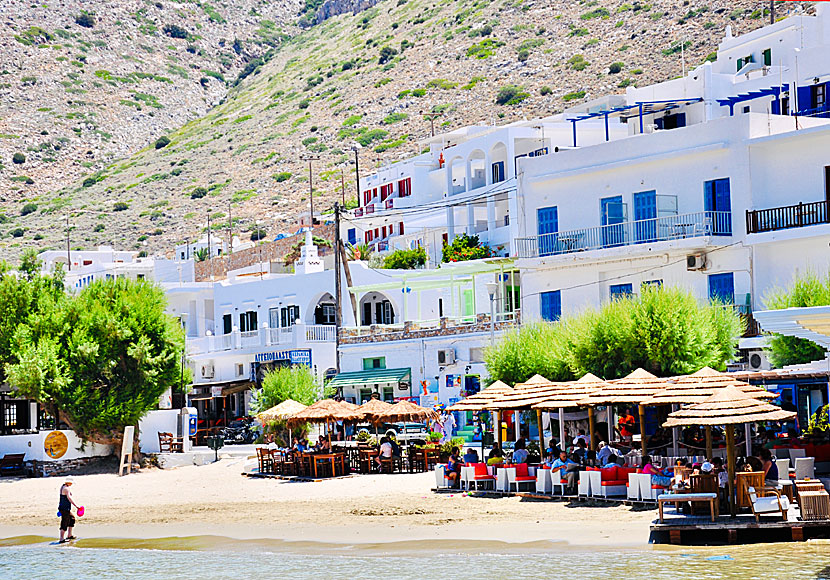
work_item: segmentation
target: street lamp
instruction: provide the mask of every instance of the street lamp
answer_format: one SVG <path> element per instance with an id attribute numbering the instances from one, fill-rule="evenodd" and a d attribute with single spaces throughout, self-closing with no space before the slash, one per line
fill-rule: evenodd
<path id="1" fill-rule="evenodd" d="M 494 303 L 497 290 L 498 284 L 494 282 L 488 282 L 485 284 L 490 300 L 490 337 L 491 347 L 494 346 L 494 340 L 495 324 Z"/>

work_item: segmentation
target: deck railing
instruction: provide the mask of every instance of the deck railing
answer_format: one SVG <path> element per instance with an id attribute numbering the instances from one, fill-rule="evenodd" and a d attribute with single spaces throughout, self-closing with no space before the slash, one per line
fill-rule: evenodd
<path id="1" fill-rule="evenodd" d="M 829 202 L 825 201 L 802 203 L 795 205 L 756 210 L 746 210 L 747 233 L 758 233 L 830 223 L 830 212 L 828 208 Z"/>
<path id="2" fill-rule="evenodd" d="M 650 243 L 662 241 L 711 236 L 732 236 L 732 212 L 704 211 L 700 212 L 666 216 L 649 219 L 630 221 L 596 227 L 550 233 L 531 237 L 516 239 L 516 253 L 519 258 L 543 257 L 599 249 Z"/>

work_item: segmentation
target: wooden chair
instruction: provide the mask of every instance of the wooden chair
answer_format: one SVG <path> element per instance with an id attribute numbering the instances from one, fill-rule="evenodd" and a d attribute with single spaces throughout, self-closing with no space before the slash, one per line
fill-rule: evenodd
<path id="1" fill-rule="evenodd" d="M 719 494 L 719 489 L 717 476 L 713 474 L 702 474 L 692 474 L 690 477 L 690 491 L 693 493 L 712 493 Z M 692 503 L 691 510 L 692 515 L 697 515 L 698 512 L 704 512 L 708 511 L 708 506 Z"/>
<path id="2" fill-rule="evenodd" d="M 262 474 L 269 474 L 274 473 L 274 462 L 270 452 L 267 448 L 257 447 L 256 450 L 259 467 L 259 472 Z"/>
<path id="3" fill-rule="evenodd" d="M 160 453 L 172 453 L 183 452 L 183 442 L 181 438 L 174 437 L 170 432 L 158 432 Z"/>
<path id="4" fill-rule="evenodd" d="M 1 460 L 0 458 L 0 476 L 11 475 L 25 475 L 26 471 L 24 459 L 25 459 L 25 453 L 16 453 L 14 454 L 5 454 Z"/>

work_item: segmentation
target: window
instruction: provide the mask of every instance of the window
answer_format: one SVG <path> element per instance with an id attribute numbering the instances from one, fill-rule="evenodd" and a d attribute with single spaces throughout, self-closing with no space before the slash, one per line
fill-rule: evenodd
<path id="1" fill-rule="evenodd" d="M 771 49 L 766 49 L 762 52 L 763 58 L 763 62 L 765 66 L 771 66 L 772 64 L 772 58 Z"/>
<path id="2" fill-rule="evenodd" d="M 492 164 L 492 182 L 497 183 L 501 182 L 505 180 L 505 165 L 504 161 L 499 161 Z"/>
<path id="3" fill-rule="evenodd" d="M 232 314 L 223 314 L 223 334 L 230 334 L 232 331 Z"/>
<path id="4" fill-rule="evenodd" d="M 244 374 L 244 364 L 240 363 L 236 364 L 236 376 L 243 376 Z"/>
<path id="5" fill-rule="evenodd" d="M 257 329 L 257 311 L 247 311 L 239 314 L 239 328 L 241 332 L 245 332 L 254 331 Z"/>
<path id="6" fill-rule="evenodd" d="M 543 156 L 548 154 L 548 150 L 547 146 L 542 148 L 538 149 L 529 153 L 527 157 L 534 157 Z"/>
<path id="7" fill-rule="evenodd" d="M 17 427 L 17 405 L 13 404 L 7 404 L 4 408 L 4 426 L 10 428 Z"/>
<path id="8" fill-rule="evenodd" d="M 813 108 L 824 108 L 826 101 L 826 85 L 822 84 L 818 84 L 811 87 L 811 103 Z"/>
<path id="9" fill-rule="evenodd" d="M 356 229 L 354 228 L 349 228 L 347 232 L 347 240 L 349 244 L 354 245 L 356 244 L 357 240 L 356 233 Z"/>
<path id="10" fill-rule="evenodd" d="M 360 401 L 359 401 L 361 404 L 370 400 L 372 395 L 372 390 L 367 388 L 362 388 L 359 392 L 360 397 Z"/>
<path id="11" fill-rule="evenodd" d="M 300 318 L 300 310 L 299 306 L 295 305 L 289 305 L 291 306 L 281 307 L 281 327 L 286 328 L 295 325 L 296 321 Z"/>
<path id="12" fill-rule="evenodd" d="M 631 283 L 625 284 L 619 284 L 611 285 L 609 289 L 610 291 L 610 297 L 612 300 L 617 299 L 629 297 L 633 294 L 633 287 Z"/>
<path id="13" fill-rule="evenodd" d="M 386 369 L 386 364 L 385 357 L 376 357 L 372 358 L 363 358 L 363 370 L 382 369 Z"/>
<path id="14" fill-rule="evenodd" d="M 784 115 L 789 115 L 790 113 L 789 102 L 789 97 L 782 97 L 781 100 L 781 114 Z"/>
<path id="15" fill-rule="evenodd" d="M 368 190 L 363 192 L 363 205 L 368 205 L 371 200 L 371 190 Z"/>
<path id="16" fill-rule="evenodd" d="M 743 105 L 742 112 L 743 114 L 747 114 L 749 113 L 751 109 L 749 105 L 745 105 L 744 107 Z"/>
<path id="17" fill-rule="evenodd" d="M 399 222 L 399 235 L 404 235 L 404 222 Z"/>
<path id="18" fill-rule="evenodd" d="M 643 281 L 641 286 L 653 286 L 658 287 L 658 288 L 663 286 L 663 280 L 661 279 L 655 279 L 653 280 Z"/>
<path id="19" fill-rule="evenodd" d="M 411 195 L 411 178 L 406 178 L 398 181 L 398 197 L 406 197 Z"/>
<path id="20" fill-rule="evenodd" d="M 373 239 L 373 232 L 374 231 L 370 230 L 366 232 L 365 233 L 365 241 L 367 244 L 371 242 Z"/>
<path id="21" fill-rule="evenodd" d="M 539 253 L 539 257 L 548 256 L 554 254 L 556 250 L 556 246 L 558 227 L 558 206 L 551 206 L 553 207 L 537 208 L 537 226 Z"/>
<path id="22" fill-rule="evenodd" d="M 708 276 L 708 282 L 709 296 L 710 300 L 716 300 L 726 304 L 734 304 L 734 274 L 730 272 L 729 273 L 713 274 Z"/>
<path id="23" fill-rule="evenodd" d="M 323 303 L 318 305 L 315 311 L 315 324 L 322 325 L 334 325 L 336 322 L 336 309 L 334 303 Z"/>
<path id="24" fill-rule="evenodd" d="M 561 290 L 542 292 L 541 295 L 541 316 L 543 320 L 552 321 L 560 320 L 561 314 Z"/>
<path id="25" fill-rule="evenodd" d="M 278 328 L 280 325 L 279 308 L 275 307 L 271 307 L 273 308 L 269 308 L 269 328 Z"/>
<path id="26" fill-rule="evenodd" d="M 393 191 L 393 184 L 387 184 L 380 187 L 381 194 L 381 201 L 385 200 L 392 195 Z"/>
<path id="27" fill-rule="evenodd" d="M 376 324 L 382 324 L 386 325 L 393 324 L 393 314 L 391 302 L 387 300 L 384 300 L 375 304 L 375 320 Z"/>
<path id="28" fill-rule="evenodd" d="M 704 185 L 704 211 L 707 212 L 707 216 L 711 230 L 714 235 L 731 235 L 731 203 L 730 182 L 729 178 L 724 178 L 705 182 Z"/>
<path id="29" fill-rule="evenodd" d="M 469 350 L 469 361 L 475 363 L 480 363 L 484 362 L 484 349 L 481 347 L 471 347 Z"/>

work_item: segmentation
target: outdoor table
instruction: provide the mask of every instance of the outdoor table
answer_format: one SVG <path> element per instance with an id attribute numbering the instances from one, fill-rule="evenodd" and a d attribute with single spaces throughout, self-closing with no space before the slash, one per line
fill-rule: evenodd
<path id="1" fill-rule="evenodd" d="M 331 462 L 332 470 L 332 477 L 337 476 L 336 464 L 340 464 L 340 473 L 341 475 L 345 474 L 345 454 L 341 453 L 326 453 L 324 454 L 316 453 L 310 455 L 314 476 L 316 478 L 318 477 L 317 470 L 318 464 L 318 460 L 328 460 Z"/>
<path id="2" fill-rule="evenodd" d="M 359 469 L 361 473 L 370 473 L 372 470 L 372 464 L 373 458 L 377 455 L 378 451 L 374 449 L 359 448 L 358 453 L 358 457 Z"/>
<path id="3" fill-rule="evenodd" d="M 823 520 L 830 519 L 830 495 L 822 489 L 821 491 L 803 491 L 799 492 L 800 507 L 802 520 Z"/>
<path id="4" fill-rule="evenodd" d="M 801 505 L 801 495 L 806 492 L 815 492 L 826 491 L 820 480 L 797 480 L 794 482 L 795 490 L 795 495 L 800 507 Z"/>
<path id="5" fill-rule="evenodd" d="M 440 457 L 440 449 L 437 447 L 427 447 L 422 449 L 416 449 L 412 459 L 413 471 L 415 466 L 423 465 L 423 471 L 429 471 L 429 463 L 437 464 Z"/>

